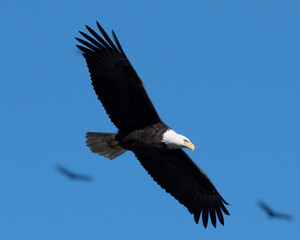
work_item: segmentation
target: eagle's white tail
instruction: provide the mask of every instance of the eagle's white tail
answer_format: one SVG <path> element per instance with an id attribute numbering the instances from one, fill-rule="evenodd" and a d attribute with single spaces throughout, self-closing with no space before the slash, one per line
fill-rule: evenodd
<path id="1" fill-rule="evenodd" d="M 87 139 L 86 143 L 88 147 L 90 147 L 91 151 L 98 154 L 110 159 L 113 159 L 126 152 L 126 149 L 122 148 L 115 139 L 116 133 L 105 133 L 89 132 L 87 133 L 86 134 L 86 139 Z"/>

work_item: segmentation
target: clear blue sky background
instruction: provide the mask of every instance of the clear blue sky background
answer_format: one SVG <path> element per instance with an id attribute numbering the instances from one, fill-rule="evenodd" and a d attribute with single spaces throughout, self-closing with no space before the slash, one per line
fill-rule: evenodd
<path id="1" fill-rule="evenodd" d="M 295 0 L 211 1 L 204 0 L 190 1 L 104 1 L 11 1 L 3 0 L 0 5 L 1 44 L 0 65 L 0 130 L 1 151 L 0 172 L 0 239 L 38 240 L 155 239 L 228 239 L 232 240 L 249 239 L 300 239 L 300 162 L 300 106 L 300 2 Z M 154 182 L 131 153 L 127 153 L 112 162 L 90 152 L 85 145 L 85 132 L 90 131 L 116 131 L 93 92 L 85 62 L 75 47 L 78 30 L 85 30 L 85 24 L 94 28 L 97 19 L 109 33 L 114 29 L 129 59 L 143 80 L 148 92 L 163 120 L 176 130 L 191 139 L 196 147 L 194 152 L 188 151 L 189 155 L 208 175 L 225 199 L 232 205 L 228 207 L 231 216 L 225 218 L 225 226 L 209 227 L 205 230 L 202 225 L 196 225 L 188 211 Z M 265 200 L 276 210 L 292 214 L 296 219 L 291 222 L 268 219 L 255 203 L 259 199 Z M 71 182 L 55 170 L 56 163 L 75 171 L 93 176 L 93 183 Z"/>

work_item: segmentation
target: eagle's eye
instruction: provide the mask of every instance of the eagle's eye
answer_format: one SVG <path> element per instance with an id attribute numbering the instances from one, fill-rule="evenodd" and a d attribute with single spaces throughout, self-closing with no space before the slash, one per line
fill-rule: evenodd
<path id="1" fill-rule="evenodd" d="M 186 143 L 190 142 L 186 139 L 182 140 Z"/>

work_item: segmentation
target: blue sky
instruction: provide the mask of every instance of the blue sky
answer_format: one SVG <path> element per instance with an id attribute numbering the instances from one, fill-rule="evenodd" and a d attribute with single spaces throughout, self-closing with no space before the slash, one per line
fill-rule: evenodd
<path id="1" fill-rule="evenodd" d="M 34 1 L 2 1 L 0 5 L 1 45 L 0 66 L 1 155 L 0 168 L 1 207 L 0 222 L 0 239 L 50 239 L 232 239 L 299 239 L 300 187 L 300 162 L 300 123 L 300 62 L 299 1 L 256 0 L 252 1 L 164 1 L 60 1 L 54 0 L 50 2 Z M 131 153 L 127 153 L 112 162 L 90 152 L 86 146 L 84 136 L 87 131 L 114 132 L 115 128 L 108 118 L 92 89 L 86 64 L 75 47 L 78 30 L 85 30 L 85 24 L 94 28 L 97 19 L 108 33 L 114 29 L 129 59 L 142 79 L 151 98 L 163 120 L 178 132 L 188 137 L 196 146 L 195 152 L 187 151 L 193 160 L 205 171 L 224 198 L 231 204 L 228 208 L 232 216 L 225 217 L 225 227 L 218 225 L 215 230 L 210 224 L 207 229 L 195 224 L 189 212 L 154 182 Z M 276 210 L 292 214 L 296 220 L 289 222 L 268 219 L 255 203 L 260 199 L 266 201 Z M 55 171 L 55 164 L 60 164 L 74 171 L 94 176 L 94 181 L 90 183 L 69 181 Z"/>

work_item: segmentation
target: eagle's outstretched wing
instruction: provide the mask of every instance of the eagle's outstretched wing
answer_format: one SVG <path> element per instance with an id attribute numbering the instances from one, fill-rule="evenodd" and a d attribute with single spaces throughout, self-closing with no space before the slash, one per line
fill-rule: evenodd
<path id="1" fill-rule="evenodd" d="M 88 26 L 86 27 L 87 29 L 93 37 L 92 37 L 82 32 L 79 33 L 89 41 L 87 41 L 77 38 L 78 41 L 86 47 L 78 45 L 77 46 L 83 53 L 83 55 L 86 60 L 91 77 L 93 87 L 99 99 L 102 103 L 107 113 L 112 121 L 119 130 L 130 131 L 144 127 L 160 121 L 160 119 L 145 89 L 141 80 L 127 58 L 114 32 L 112 33 L 116 46 L 111 40 L 97 21 L 98 28 L 104 38 L 104 39 Z"/>
<path id="2" fill-rule="evenodd" d="M 226 202 L 218 192 L 205 173 L 195 164 L 183 150 L 179 149 L 173 149 L 175 150 L 170 150 L 163 153 L 155 151 L 139 152 L 134 152 L 136 156 L 147 171 L 156 182 L 182 204 L 187 207 L 190 213 L 194 214 L 194 218 L 197 224 L 202 212 L 202 221 L 205 228 L 207 225 L 209 216 L 214 227 L 216 227 L 216 215 L 222 225 L 224 225 L 223 212 L 227 215 L 229 215 L 229 213 L 224 205 Z"/>

